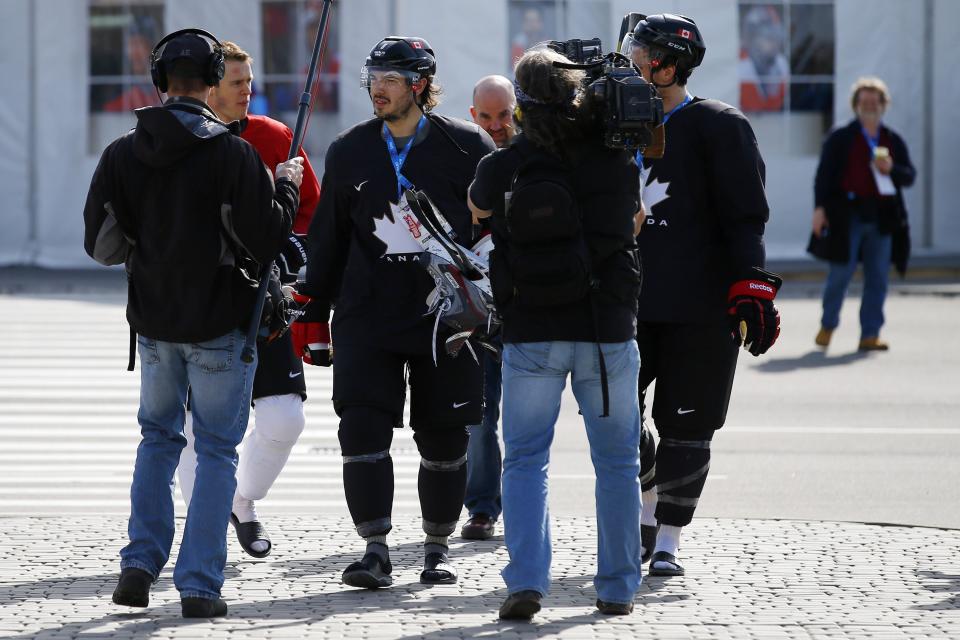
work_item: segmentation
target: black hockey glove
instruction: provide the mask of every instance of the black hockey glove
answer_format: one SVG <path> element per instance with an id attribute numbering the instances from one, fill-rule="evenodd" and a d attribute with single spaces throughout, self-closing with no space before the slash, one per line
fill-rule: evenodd
<path id="1" fill-rule="evenodd" d="M 303 237 L 295 234 L 291 234 L 281 249 L 280 255 L 276 258 L 276 264 L 278 268 L 280 282 L 284 285 L 294 285 L 297 281 L 299 272 L 306 263 L 307 259 L 307 255 Z"/>
<path id="2" fill-rule="evenodd" d="M 776 341 L 780 332 L 780 315 L 773 301 L 782 283 L 782 277 L 754 267 L 745 279 L 736 282 L 731 286 L 728 296 L 728 315 L 730 316 L 734 335 L 738 335 L 745 349 L 755 356 L 765 353 Z"/>

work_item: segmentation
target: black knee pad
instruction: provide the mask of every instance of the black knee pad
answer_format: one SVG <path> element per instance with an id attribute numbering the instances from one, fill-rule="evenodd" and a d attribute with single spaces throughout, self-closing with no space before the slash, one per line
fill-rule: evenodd
<path id="1" fill-rule="evenodd" d="M 392 439 L 392 416 L 387 412 L 369 407 L 359 406 L 344 408 L 338 433 L 343 457 L 343 482 L 347 504 L 358 533 L 363 537 L 385 534 L 391 530 L 391 517 L 394 488 L 393 464 L 389 451 Z"/>
<path id="2" fill-rule="evenodd" d="M 697 435 L 702 439 L 691 439 L 661 438 L 656 453 L 656 470 L 655 479 L 658 495 L 656 514 L 657 520 L 662 524 L 677 526 L 685 526 L 690 523 L 706 482 L 710 464 L 710 448 L 713 431 Z"/>
<path id="3" fill-rule="evenodd" d="M 358 533 L 362 537 L 385 534 L 391 530 L 392 503 L 394 492 L 394 473 L 392 460 L 389 454 L 375 461 L 364 462 L 344 460 L 343 471 L 343 484 L 347 504 Z"/>
<path id="4" fill-rule="evenodd" d="M 466 484 L 466 453 L 468 438 L 466 427 L 447 428 L 416 431 L 414 437 L 421 455 L 421 463 L 418 479 L 418 491 L 420 499 L 424 530 L 428 535 L 447 536 L 454 532 L 462 507 Z"/>
<path id="5" fill-rule="evenodd" d="M 389 450 L 392 440 L 394 419 L 391 413 L 373 407 L 363 406 L 350 406 L 342 410 L 338 434 L 342 455 L 347 456 L 355 456 Z"/>
<path id="6" fill-rule="evenodd" d="M 646 425 L 641 423 L 640 458 L 640 472 L 639 476 L 641 485 L 641 491 L 645 492 L 654 489 L 656 485 L 655 479 L 656 469 L 656 444 L 652 435 Z"/>

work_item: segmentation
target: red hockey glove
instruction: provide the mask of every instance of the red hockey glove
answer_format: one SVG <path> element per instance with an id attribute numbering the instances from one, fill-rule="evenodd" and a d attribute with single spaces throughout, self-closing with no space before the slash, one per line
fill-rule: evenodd
<path id="1" fill-rule="evenodd" d="M 782 283 L 782 277 L 755 267 L 746 279 L 735 282 L 731 287 L 728 294 L 728 314 L 732 320 L 734 335 L 739 335 L 745 349 L 755 356 L 765 353 L 776 341 L 780 332 L 780 315 L 773 301 Z"/>
<path id="2" fill-rule="evenodd" d="M 311 298 L 294 292 L 292 297 L 301 306 L 301 313 L 297 320 L 290 327 L 294 353 L 306 363 L 317 366 L 332 366 L 332 357 L 331 340 L 328 322 L 311 321 L 309 313 Z"/>

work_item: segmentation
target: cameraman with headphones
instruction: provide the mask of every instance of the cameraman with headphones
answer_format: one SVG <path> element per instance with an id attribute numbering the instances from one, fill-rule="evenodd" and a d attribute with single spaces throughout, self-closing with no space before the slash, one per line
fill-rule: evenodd
<path id="1" fill-rule="evenodd" d="M 631 58 L 645 79 L 656 86 L 663 101 L 666 146 L 662 159 L 640 158 L 644 203 L 649 214 L 637 239 L 642 258 L 644 281 L 639 300 L 637 339 L 640 353 L 639 396 L 642 408 L 649 383 L 657 381 L 652 413 L 660 438 L 658 447 L 644 426 L 641 447 L 644 559 L 650 559 L 649 575 L 676 576 L 685 573 L 677 558 L 681 528 L 690 523 L 708 475 L 712 435 L 725 421 L 740 345 L 756 357 L 768 350 L 779 336 L 779 313 L 773 303 L 781 278 L 762 270 L 765 259 L 763 235 L 769 212 L 764 190 L 765 167 L 749 122 L 737 109 L 721 102 L 692 96 L 685 87 L 689 76 L 704 58 L 705 46 L 697 25 L 687 17 L 662 13 L 642 18 L 623 40 L 621 52 Z"/>
<path id="2" fill-rule="evenodd" d="M 635 332 L 639 272 L 635 251 L 635 221 L 640 205 L 637 167 L 631 152 L 604 147 L 600 130 L 593 123 L 593 102 L 583 94 L 584 72 L 555 66 L 571 62 L 551 49 L 536 49 L 525 53 L 515 67 L 516 117 L 522 130 L 511 145 L 482 159 L 469 192 L 470 207 L 477 218 L 491 217 L 494 248 L 489 259 L 494 296 L 503 321 L 503 393 L 502 424 L 505 452 L 502 484 L 505 539 L 511 560 L 501 572 L 509 593 L 498 614 L 505 619 L 530 619 L 540 608 L 540 600 L 549 591 L 551 555 L 546 470 L 563 388 L 569 375 L 586 426 L 595 471 L 599 545 L 596 577 L 597 607 L 603 614 L 629 614 L 641 580 L 639 463 L 640 417 L 637 396 L 638 353 Z"/>
<path id="3" fill-rule="evenodd" d="M 208 105 L 210 91 L 224 76 L 222 45 L 210 34 L 196 28 L 170 33 L 158 43 L 151 56 L 151 75 L 156 88 L 169 96 L 162 106 L 137 109 L 137 127 L 106 147 L 91 183 L 84 212 L 86 253 L 104 265 L 125 263 L 129 282 L 127 316 L 141 359 L 141 396 L 138 417 L 142 434 L 132 481 L 129 544 L 121 550 L 121 576 L 112 600 L 119 605 L 147 607 L 150 588 L 169 558 L 174 532 L 173 477 L 185 440 L 183 433 L 185 404 L 190 387 L 197 458 L 196 482 L 173 578 L 180 593 L 183 617 L 226 616 L 227 605 L 220 596 L 226 557 L 226 531 L 236 484 L 237 446 L 246 430 L 255 366 L 241 362 L 245 328 L 253 311 L 254 295 L 246 296 L 232 286 L 239 258 L 268 264 L 278 253 L 292 226 L 303 169 L 300 157 L 277 165 L 275 183 L 254 148 L 218 119 Z"/>

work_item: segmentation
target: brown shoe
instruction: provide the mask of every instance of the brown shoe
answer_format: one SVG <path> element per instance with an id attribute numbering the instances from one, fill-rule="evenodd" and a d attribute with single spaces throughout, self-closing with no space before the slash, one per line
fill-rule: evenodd
<path id="1" fill-rule="evenodd" d="M 859 343 L 858 351 L 885 351 L 889 350 L 889 344 L 881 341 L 875 336 L 873 337 L 862 338 Z"/>
<path id="2" fill-rule="evenodd" d="M 815 342 L 818 346 L 825 347 L 829 345 L 832 335 L 833 331 L 832 329 L 828 329 L 821 327 L 817 334 L 815 338 Z"/>
<path id="3" fill-rule="evenodd" d="M 461 537 L 465 539 L 476 540 L 485 540 L 491 538 L 494 534 L 495 524 L 495 520 L 488 515 L 483 513 L 479 513 L 470 517 L 461 530 Z"/>

